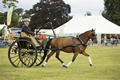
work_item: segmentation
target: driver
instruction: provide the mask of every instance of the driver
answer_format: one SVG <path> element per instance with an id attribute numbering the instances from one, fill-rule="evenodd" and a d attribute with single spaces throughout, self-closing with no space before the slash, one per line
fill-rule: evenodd
<path id="1" fill-rule="evenodd" d="M 25 38 L 23 37 L 29 38 L 30 38 L 30 39 L 34 45 L 38 48 L 41 46 L 39 44 L 32 35 L 34 35 L 34 32 L 31 32 L 28 27 L 29 25 L 30 20 L 28 19 L 23 19 L 24 23 L 22 27 L 21 33 L 21 37 Z"/>

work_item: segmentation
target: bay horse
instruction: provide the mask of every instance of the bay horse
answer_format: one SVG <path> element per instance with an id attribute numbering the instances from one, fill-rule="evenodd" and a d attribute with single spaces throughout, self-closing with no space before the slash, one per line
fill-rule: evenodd
<path id="1" fill-rule="evenodd" d="M 92 30 L 87 31 L 84 33 L 83 33 L 77 37 L 73 38 L 54 38 L 48 41 L 46 45 L 46 49 L 49 48 L 50 44 L 51 46 L 51 52 L 50 53 L 47 57 L 46 61 L 45 62 L 42 66 L 43 67 L 46 65 L 50 57 L 56 52 L 56 58 L 62 63 L 63 67 L 68 68 L 69 65 L 73 62 L 74 62 L 78 54 L 79 53 L 84 55 L 88 57 L 90 64 L 91 68 L 92 66 L 92 62 L 90 57 L 85 51 L 85 50 L 87 46 L 88 45 L 86 45 L 89 39 L 92 39 L 92 42 L 94 39 L 97 43 L 97 39 L 96 36 L 97 36 L 95 32 L 96 31 L 92 29 Z M 59 55 L 60 55 L 60 51 L 63 51 L 67 53 L 72 53 L 73 51 L 74 55 L 71 62 L 69 62 L 66 66 L 64 63 L 60 58 Z M 44 53 L 45 54 L 47 54 L 47 51 L 49 50 L 45 50 Z"/>

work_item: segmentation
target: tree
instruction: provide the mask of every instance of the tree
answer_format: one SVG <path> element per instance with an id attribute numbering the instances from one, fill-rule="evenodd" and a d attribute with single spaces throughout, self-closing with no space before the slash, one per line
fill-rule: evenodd
<path id="1" fill-rule="evenodd" d="M 92 15 L 91 12 L 87 11 L 88 12 L 84 15 L 87 16 L 85 15 L 90 16 Z"/>
<path id="2" fill-rule="evenodd" d="M 24 10 L 25 9 L 19 8 L 15 9 L 14 10 L 13 12 L 14 12 L 20 16 L 21 16 Z"/>
<path id="3" fill-rule="evenodd" d="M 15 7 L 18 7 L 14 4 L 19 2 L 17 1 L 19 0 L 2 0 L 2 2 L 4 5 L 3 4 L 4 8 L 8 7 L 9 9 L 12 5 L 15 9 Z"/>
<path id="4" fill-rule="evenodd" d="M 20 24 L 18 22 L 19 20 L 19 16 L 15 13 L 13 13 L 12 16 L 11 21 L 11 25 L 8 27 L 16 27 Z"/>
<path id="5" fill-rule="evenodd" d="M 14 27 L 18 26 L 19 16 L 15 13 L 13 13 L 12 16 L 11 21 L 11 25 L 8 27 Z M 3 13 L 0 13 L 0 24 L 5 24 L 3 23 L 7 24 L 7 12 Z"/>
<path id="6" fill-rule="evenodd" d="M 104 2 L 105 8 L 104 7 L 105 10 L 103 12 L 103 16 L 107 19 L 116 24 L 120 26 L 120 1 L 118 0 L 104 0 L 105 4 Z"/>
<path id="7" fill-rule="evenodd" d="M 30 14 L 27 13 L 30 11 L 26 10 L 25 9 L 25 13 L 21 16 L 23 20 L 25 18 L 30 18 L 31 17 Z"/>
<path id="8" fill-rule="evenodd" d="M 22 8 L 15 9 L 17 6 L 14 4 L 18 3 L 18 0 L 2 0 L 3 5 L 4 3 L 3 7 L 6 8 L 6 7 L 9 8 L 12 6 L 13 8 L 14 6 L 14 8 L 11 20 L 11 25 L 8 27 L 14 27 L 18 26 L 19 22 L 18 24 L 20 14 L 24 11 L 23 10 Z M 7 12 L 3 13 L 0 13 L 0 22 L 1 24 L 6 23 L 8 22 L 6 22 L 7 18 Z"/>
<path id="9" fill-rule="evenodd" d="M 31 21 L 30 26 L 31 30 L 35 30 L 34 29 L 44 25 L 44 24 L 48 22 L 52 22 L 54 27 L 55 28 L 56 28 L 61 25 L 65 23 L 66 22 L 71 19 L 71 16 L 68 15 L 71 11 L 70 5 L 69 4 L 65 4 L 63 0 L 41 0 L 41 1 L 33 6 L 33 9 L 29 10 L 29 14 L 35 14 L 31 17 Z M 51 28 L 50 25 L 49 27 L 45 27 L 47 28 Z"/>
<path id="10" fill-rule="evenodd" d="M 25 10 L 21 8 L 16 8 L 18 9 L 14 9 L 14 11 L 12 12 L 14 12 L 20 17 L 24 19 L 24 18 L 28 18 L 31 17 L 29 13 L 28 15 L 28 10 L 23 11 Z"/>
<path id="11" fill-rule="evenodd" d="M 0 12 L 0 24 L 4 24 L 6 22 L 7 18 L 8 17 L 4 15 L 6 14 Z"/>

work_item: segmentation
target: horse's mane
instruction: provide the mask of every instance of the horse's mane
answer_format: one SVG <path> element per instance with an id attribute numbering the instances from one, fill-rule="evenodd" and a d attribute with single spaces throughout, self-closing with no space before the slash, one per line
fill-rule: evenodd
<path id="1" fill-rule="evenodd" d="M 91 31 L 90 29 L 89 31 L 87 31 L 79 35 L 80 36 L 81 36 Z"/>

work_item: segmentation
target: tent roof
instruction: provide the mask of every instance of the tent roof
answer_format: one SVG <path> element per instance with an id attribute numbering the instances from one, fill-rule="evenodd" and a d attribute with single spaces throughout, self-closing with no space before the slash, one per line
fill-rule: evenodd
<path id="1" fill-rule="evenodd" d="M 56 29 L 55 30 L 56 33 L 60 33 L 59 32 L 62 26 L 65 26 L 63 32 L 63 34 L 71 34 L 69 33 L 73 34 L 82 33 L 89 30 L 96 29 L 96 33 L 99 34 L 120 34 L 120 26 L 118 26 L 104 18 L 102 15 L 98 15 L 100 16 L 80 16 L 74 17 L 68 22 Z"/>

